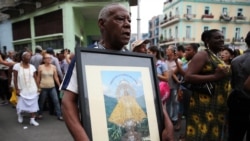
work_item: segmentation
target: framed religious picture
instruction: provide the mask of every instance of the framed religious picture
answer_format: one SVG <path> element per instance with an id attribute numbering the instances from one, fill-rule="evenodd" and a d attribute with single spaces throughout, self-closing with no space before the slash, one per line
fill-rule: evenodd
<path id="1" fill-rule="evenodd" d="M 149 55 L 130 52 L 122 52 L 100 49 L 89 49 L 77 47 L 76 50 L 76 61 L 78 81 L 79 95 L 80 98 L 79 103 L 81 119 L 81 122 L 91 141 L 127 141 L 131 140 L 140 141 L 161 141 L 161 133 L 163 129 L 163 117 L 162 108 L 156 75 L 156 72 L 153 57 Z"/>

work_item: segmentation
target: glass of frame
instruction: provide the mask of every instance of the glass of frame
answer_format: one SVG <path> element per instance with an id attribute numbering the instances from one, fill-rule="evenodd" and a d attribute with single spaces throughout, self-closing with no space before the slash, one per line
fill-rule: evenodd
<path id="1" fill-rule="evenodd" d="M 76 49 L 76 54 L 77 62 L 76 60 L 79 94 L 79 102 L 81 122 L 91 141 L 126 141 L 130 140 L 151 141 L 160 141 L 163 128 L 163 118 L 162 107 L 159 92 L 158 85 L 153 57 L 149 55 L 130 52 L 122 52 L 99 49 L 89 49 L 78 47 Z"/>

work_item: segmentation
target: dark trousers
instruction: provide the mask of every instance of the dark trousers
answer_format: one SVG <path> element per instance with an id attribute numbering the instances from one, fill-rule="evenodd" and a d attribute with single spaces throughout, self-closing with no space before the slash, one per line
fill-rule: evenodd
<path id="1" fill-rule="evenodd" d="M 8 79 L 6 79 L 0 78 L 0 87 L 1 85 L 0 92 L 0 96 L 2 100 L 9 100 L 11 96 L 11 94 L 9 90 L 8 81 Z"/>
<path id="2" fill-rule="evenodd" d="M 240 92 L 233 91 L 230 95 L 228 99 L 228 103 L 229 111 L 228 116 L 229 136 L 228 141 L 243 141 L 244 136 L 246 135 L 246 141 L 250 141 L 250 99 L 239 97 L 241 96 Z"/>

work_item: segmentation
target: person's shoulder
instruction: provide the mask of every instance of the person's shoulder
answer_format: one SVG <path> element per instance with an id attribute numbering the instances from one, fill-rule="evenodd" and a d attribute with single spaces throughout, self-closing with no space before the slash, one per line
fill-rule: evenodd
<path id="1" fill-rule="evenodd" d="M 20 67 L 20 63 L 16 63 L 15 65 L 14 63 L 13 69 L 15 70 L 19 68 Z"/>
<path id="2" fill-rule="evenodd" d="M 52 64 L 49 65 L 53 68 L 51 69 L 55 69 L 56 71 L 56 66 Z"/>
<path id="3" fill-rule="evenodd" d="M 91 43 L 88 47 L 87 45 L 87 48 L 98 48 L 98 43 L 96 42 L 92 44 Z"/>
<path id="4" fill-rule="evenodd" d="M 36 69 L 34 65 L 32 64 L 30 64 L 30 66 L 32 69 Z"/>
<path id="5" fill-rule="evenodd" d="M 234 63 L 239 61 L 245 58 L 244 55 L 244 54 L 237 56 L 234 58 L 233 59 L 231 63 Z"/>
<path id="6" fill-rule="evenodd" d="M 88 48 L 98 48 L 97 45 L 93 44 L 92 44 L 88 46 L 86 47 Z"/>
<path id="7" fill-rule="evenodd" d="M 207 51 L 203 50 L 202 50 L 198 52 L 197 52 L 192 59 L 195 58 L 207 58 L 208 56 L 208 55 Z"/>

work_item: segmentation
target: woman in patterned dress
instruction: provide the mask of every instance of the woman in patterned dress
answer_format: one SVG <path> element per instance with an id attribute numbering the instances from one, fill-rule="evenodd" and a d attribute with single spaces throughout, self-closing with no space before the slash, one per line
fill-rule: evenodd
<path id="1" fill-rule="evenodd" d="M 230 69 L 216 56 L 224 45 L 224 37 L 221 31 L 213 29 L 203 32 L 202 36 L 202 40 L 204 43 L 206 48 L 195 55 L 189 65 L 186 73 L 185 80 L 193 84 L 193 85 L 208 82 L 213 82 L 215 89 L 212 95 L 201 93 L 193 89 L 193 94 L 191 97 L 189 105 L 189 109 L 187 117 L 186 141 L 221 141 L 226 140 L 225 129 L 226 122 L 225 117 L 227 111 L 227 107 L 226 102 L 228 94 L 230 90 Z"/>

